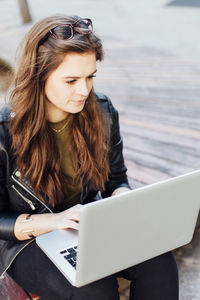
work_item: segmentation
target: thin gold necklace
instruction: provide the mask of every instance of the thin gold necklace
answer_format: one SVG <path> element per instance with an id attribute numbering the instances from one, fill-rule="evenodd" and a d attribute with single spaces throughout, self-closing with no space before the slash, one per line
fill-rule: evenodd
<path id="1" fill-rule="evenodd" d="M 59 133 L 63 131 L 66 127 L 68 123 L 68 119 L 61 129 L 56 129 L 52 127 L 50 128 L 52 128 L 54 132 Z"/>

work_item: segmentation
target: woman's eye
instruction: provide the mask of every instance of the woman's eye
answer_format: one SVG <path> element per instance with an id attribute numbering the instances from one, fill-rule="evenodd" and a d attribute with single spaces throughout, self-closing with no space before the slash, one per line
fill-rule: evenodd
<path id="1" fill-rule="evenodd" d="M 93 78 L 96 77 L 96 75 L 92 75 L 87 78 L 91 79 Z"/>
<path id="2" fill-rule="evenodd" d="M 67 84 L 71 85 L 75 83 L 77 81 L 75 79 L 73 80 L 66 81 Z M 96 75 L 92 75 L 88 77 L 88 79 L 92 79 L 92 78 L 96 77 Z"/>
<path id="3" fill-rule="evenodd" d="M 67 84 L 72 84 L 76 82 L 76 80 L 69 80 L 71 81 L 66 81 Z"/>

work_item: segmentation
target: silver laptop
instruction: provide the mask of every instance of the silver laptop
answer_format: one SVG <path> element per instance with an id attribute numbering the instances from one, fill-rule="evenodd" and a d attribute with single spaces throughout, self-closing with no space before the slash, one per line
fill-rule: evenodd
<path id="1" fill-rule="evenodd" d="M 84 205 L 81 209 L 80 224 L 79 232 L 72 229 L 58 230 L 36 237 L 36 242 L 64 275 L 74 286 L 80 287 L 104 277 L 112 274 L 144 261 L 181 246 L 190 242 L 192 238 L 200 207 L 200 170 L 134 190 L 122 194 Z"/>

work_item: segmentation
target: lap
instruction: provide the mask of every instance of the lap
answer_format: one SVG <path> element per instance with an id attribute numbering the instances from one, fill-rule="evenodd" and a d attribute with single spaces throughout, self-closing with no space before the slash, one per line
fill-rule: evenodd
<path id="1" fill-rule="evenodd" d="M 85 300 L 94 299 L 98 300 L 102 299 L 109 300 L 119 300 L 117 280 L 115 276 L 109 276 L 79 288 L 74 287 L 62 274 L 37 245 L 35 242 L 33 242 L 25 248 L 16 258 L 9 269 L 8 274 L 21 286 L 26 290 L 49 300 L 60 300 L 77 299 Z"/>
<path id="2" fill-rule="evenodd" d="M 28 291 L 50 300 L 62 300 L 66 299 L 83 300 L 95 299 L 112 300 L 119 300 L 117 277 L 122 277 L 131 281 L 135 291 L 140 295 L 143 290 L 153 289 L 158 290 L 160 286 L 171 286 L 171 283 L 177 287 L 177 272 L 175 260 L 171 252 L 169 252 L 134 266 L 112 275 L 104 278 L 82 287 L 78 288 L 74 287 L 70 283 L 37 245 L 35 242 L 33 242 L 25 248 L 16 258 L 9 269 L 8 274 L 21 286 Z M 138 300 L 143 298 L 139 296 Z M 175 297 L 171 297 L 171 299 L 176 299 Z M 135 297 L 130 299 L 137 299 Z"/>

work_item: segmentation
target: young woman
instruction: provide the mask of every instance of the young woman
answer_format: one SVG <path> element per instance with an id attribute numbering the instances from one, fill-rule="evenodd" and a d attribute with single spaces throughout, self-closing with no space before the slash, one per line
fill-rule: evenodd
<path id="1" fill-rule="evenodd" d="M 78 230 L 81 205 L 99 199 L 99 190 L 103 198 L 114 194 L 121 193 L 130 188 L 127 179 L 122 150 L 122 142 L 119 131 L 118 114 L 107 96 L 93 92 L 93 79 L 96 73 L 96 61 L 102 61 L 103 53 L 101 41 L 93 32 L 92 21 L 74 16 L 58 15 L 46 18 L 35 24 L 25 37 L 23 50 L 16 73 L 14 84 L 10 97 L 10 107 L 4 107 L 0 114 L 0 270 L 2 275 L 6 272 L 20 285 L 28 291 L 50 300 L 68 299 L 96 300 L 100 299 L 109 300 L 119 299 L 117 277 L 123 277 L 131 280 L 130 291 L 130 299 L 178 300 L 178 279 L 176 263 L 171 253 L 167 253 L 80 288 L 73 287 L 35 243 L 34 237 L 56 229 L 62 229 L 73 228 Z"/>

